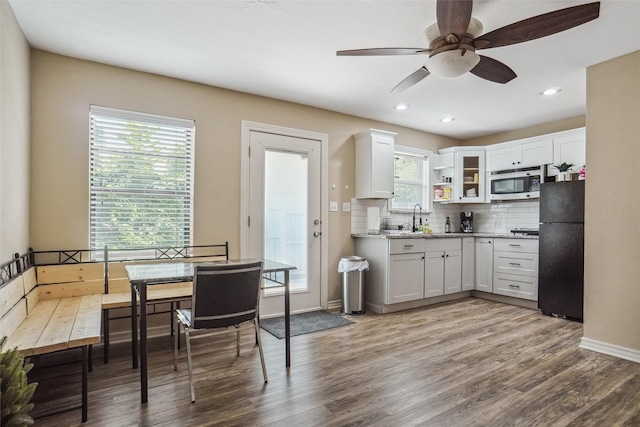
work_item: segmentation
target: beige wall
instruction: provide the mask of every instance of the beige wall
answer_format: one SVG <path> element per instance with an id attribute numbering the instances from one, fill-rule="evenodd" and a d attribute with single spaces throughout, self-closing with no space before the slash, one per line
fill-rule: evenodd
<path id="1" fill-rule="evenodd" d="M 585 338 L 640 351 L 640 181 L 639 177 L 640 165 L 640 51 L 610 61 L 589 67 L 587 71 L 587 159 L 585 234 L 585 302 L 584 334 Z"/>
<path id="2" fill-rule="evenodd" d="M 565 119 L 547 123 L 529 127 L 485 136 L 471 139 L 464 141 L 464 145 L 481 146 L 498 143 L 510 141 L 568 130 L 583 127 L 585 126 L 585 116 L 572 117 L 574 118 Z"/>
<path id="3" fill-rule="evenodd" d="M 240 255 L 240 143 L 241 121 L 245 120 L 325 133 L 329 135 L 329 186 L 336 184 L 336 190 L 329 190 L 329 200 L 348 201 L 354 196 L 354 149 L 353 134 L 371 127 L 397 132 L 397 144 L 435 150 L 440 147 L 455 145 L 459 141 L 401 127 L 295 104 L 71 58 L 36 50 L 32 54 L 32 146 L 31 243 L 36 250 L 88 247 L 89 108 L 91 104 L 196 120 L 195 208 L 195 244 L 229 241 L 232 258 Z M 337 265 L 341 256 L 353 254 L 353 242 L 350 236 L 350 217 L 348 213 L 333 213 L 329 214 L 328 252 L 329 301 L 340 299 Z"/>
<path id="4" fill-rule="evenodd" d="M 29 197 L 30 161 L 29 128 L 30 106 L 29 69 L 30 50 L 27 42 L 16 20 L 12 10 L 7 1 L 0 1 L 0 265 L 12 259 L 14 253 L 25 254 L 29 246 Z"/>

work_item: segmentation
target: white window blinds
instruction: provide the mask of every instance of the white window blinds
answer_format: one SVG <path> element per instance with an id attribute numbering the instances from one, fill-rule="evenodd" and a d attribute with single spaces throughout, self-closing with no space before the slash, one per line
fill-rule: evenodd
<path id="1" fill-rule="evenodd" d="M 187 246 L 192 245 L 193 215 L 193 174 L 195 125 L 193 121 L 100 107 L 91 106 L 90 119 L 90 247 L 97 249 L 107 246 L 112 249 Z"/>

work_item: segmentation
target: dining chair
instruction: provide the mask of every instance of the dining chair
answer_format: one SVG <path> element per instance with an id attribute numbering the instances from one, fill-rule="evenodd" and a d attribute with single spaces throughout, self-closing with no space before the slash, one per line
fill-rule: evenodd
<path id="1" fill-rule="evenodd" d="M 178 347 L 181 325 L 185 334 L 189 377 L 192 404 L 195 401 L 195 393 L 193 375 L 191 340 L 219 334 L 236 332 L 236 355 L 240 356 L 240 330 L 253 325 L 256 336 L 265 384 L 268 380 L 262 345 L 260 337 L 258 311 L 263 265 L 262 261 L 246 262 L 208 263 L 196 264 L 194 268 L 193 289 L 191 308 L 184 309 L 178 308 L 175 312 L 176 331 L 174 345 L 174 370 L 177 370 Z"/>

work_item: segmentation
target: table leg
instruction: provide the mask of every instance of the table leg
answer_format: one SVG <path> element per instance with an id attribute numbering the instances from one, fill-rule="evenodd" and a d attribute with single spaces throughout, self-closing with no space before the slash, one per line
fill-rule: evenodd
<path id="1" fill-rule="evenodd" d="M 284 300 L 285 304 L 285 336 L 286 358 L 286 368 L 289 368 L 291 366 L 290 353 L 290 314 L 290 279 L 289 281 L 290 272 L 286 269 L 284 273 L 285 291 L 285 296 Z"/>
<path id="2" fill-rule="evenodd" d="M 147 288 L 146 284 L 142 284 L 139 288 L 140 306 L 140 365 L 141 387 L 141 403 L 147 403 L 148 399 L 148 388 L 147 365 L 148 354 L 147 331 Z"/>
<path id="3" fill-rule="evenodd" d="M 87 346 L 82 346 L 82 423 L 86 422 L 88 417 L 88 364 L 89 354 Z"/>
<path id="4" fill-rule="evenodd" d="M 133 369 L 138 369 L 138 328 L 137 297 L 137 293 L 133 284 L 131 287 L 131 324 L 132 338 L 131 342 L 132 348 L 132 357 Z"/>

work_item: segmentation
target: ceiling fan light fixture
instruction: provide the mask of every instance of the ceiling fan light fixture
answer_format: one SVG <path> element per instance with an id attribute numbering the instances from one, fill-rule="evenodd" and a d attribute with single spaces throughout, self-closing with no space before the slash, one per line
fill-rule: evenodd
<path id="1" fill-rule="evenodd" d="M 393 108 L 398 111 L 403 111 L 408 109 L 409 107 L 409 105 L 405 103 L 401 103 L 394 106 Z"/>
<path id="2" fill-rule="evenodd" d="M 454 117 L 448 116 L 440 119 L 441 122 L 444 123 L 450 123 L 454 121 L 455 119 Z"/>
<path id="3" fill-rule="evenodd" d="M 426 66 L 428 71 L 441 77 L 458 77 L 472 70 L 480 61 L 480 56 L 473 51 L 466 51 L 463 55 L 459 49 L 442 52 L 431 57 L 427 61 Z"/>

